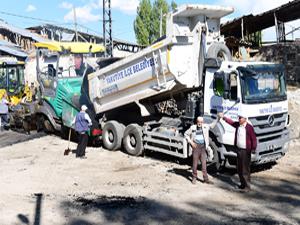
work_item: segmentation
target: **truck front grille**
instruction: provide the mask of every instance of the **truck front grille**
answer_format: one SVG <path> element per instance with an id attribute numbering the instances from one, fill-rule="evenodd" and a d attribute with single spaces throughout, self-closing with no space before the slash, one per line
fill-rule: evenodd
<path id="1" fill-rule="evenodd" d="M 253 126 L 259 142 L 260 143 L 268 142 L 282 137 L 282 135 L 285 135 L 287 131 L 285 125 L 288 114 L 286 113 L 282 113 L 278 114 L 274 114 L 273 117 L 274 118 L 273 123 L 270 123 L 269 114 L 268 116 L 264 116 L 256 117 L 249 118 Z"/>

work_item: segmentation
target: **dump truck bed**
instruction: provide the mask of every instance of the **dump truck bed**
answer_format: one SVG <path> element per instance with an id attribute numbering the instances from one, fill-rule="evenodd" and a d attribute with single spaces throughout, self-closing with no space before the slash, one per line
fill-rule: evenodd
<path id="1" fill-rule="evenodd" d="M 202 76 L 204 57 L 206 50 L 206 46 L 212 43 L 215 36 L 220 36 L 219 29 L 219 21 L 221 17 L 230 13 L 234 10 L 229 7 L 198 5 L 184 5 L 178 9 L 174 14 L 168 14 L 166 38 L 148 47 L 137 53 L 97 71 L 89 76 L 89 95 L 97 114 L 107 111 L 120 106 L 135 102 L 139 103 L 140 100 L 166 92 L 171 95 L 175 91 L 177 92 L 181 90 L 200 86 L 202 81 Z M 203 33 L 204 30 L 211 30 L 211 32 Z M 208 37 L 204 39 L 203 34 Z"/>

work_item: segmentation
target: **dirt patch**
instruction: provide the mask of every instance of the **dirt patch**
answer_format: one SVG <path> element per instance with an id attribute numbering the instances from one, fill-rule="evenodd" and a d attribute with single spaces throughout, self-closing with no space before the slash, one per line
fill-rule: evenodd
<path id="1" fill-rule="evenodd" d="M 286 155 L 275 164 L 265 168 L 255 170 L 252 174 L 252 185 L 253 191 L 249 193 L 240 193 L 233 188 L 240 182 L 234 170 L 229 170 L 222 173 L 210 174 L 210 179 L 214 181 L 214 185 L 208 185 L 199 181 L 196 185 L 191 185 L 191 168 L 189 163 L 156 154 L 146 154 L 146 157 L 133 157 L 119 151 L 112 152 L 99 148 L 87 147 L 87 159 L 78 159 L 71 153 L 67 156 L 63 155 L 68 142 L 56 136 L 45 136 L 10 146 L 2 147 L 0 153 L 0 224 L 49 224 L 54 225 L 109 224 L 237 224 L 300 224 L 300 141 L 295 137 L 299 131 L 300 113 L 300 93 L 288 92 L 291 97 L 290 105 L 293 133 L 295 138 L 291 140 L 289 150 Z M 70 148 L 75 149 L 77 144 L 72 142 Z"/>

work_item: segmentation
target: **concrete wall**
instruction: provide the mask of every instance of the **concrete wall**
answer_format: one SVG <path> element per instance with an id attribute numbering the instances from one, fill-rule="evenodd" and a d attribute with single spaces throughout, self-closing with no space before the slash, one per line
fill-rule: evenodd
<path id="1" fill-rule="evenodd" d="M 264 61 L 268 61 L 280 63 L 284 64 L 286 68 L 286 78 L 289 84 L 296 85 L 300 85 L 300 42 L 298 41 L 299 42 L 287 43 L 283 43 L 267 46 L 263 46 L 259 51 L 258 57 L 262 60 Z"/>

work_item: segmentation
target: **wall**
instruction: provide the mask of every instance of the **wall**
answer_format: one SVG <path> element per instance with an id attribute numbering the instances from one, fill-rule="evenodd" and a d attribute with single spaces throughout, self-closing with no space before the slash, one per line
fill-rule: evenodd
<path id="1" fill-rule="evenodd" d="M 280 63 L 284 64 L 286 68 L 286 78 L 289 84 L 294 85 L 300 85 L 300 41 L 296 41 L 298 42 L 288 43 L 282 43 L 268 46 L 264 46 L 260 48 L 258 55 L 258 58 L 263 61 L 268 61 Z"/>

